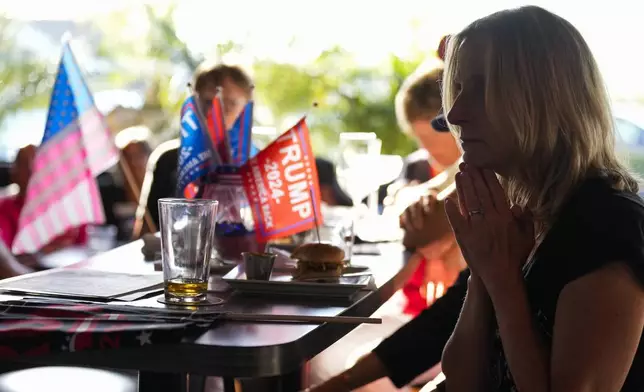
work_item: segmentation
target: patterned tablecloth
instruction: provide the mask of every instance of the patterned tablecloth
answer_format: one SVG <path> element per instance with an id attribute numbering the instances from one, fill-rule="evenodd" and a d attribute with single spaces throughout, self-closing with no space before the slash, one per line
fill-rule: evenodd
<path id="1" fill-rule="evenodd" d="M 167 314 L 150 314 L 119 312 L 112 311 L 100 305 L 56 305 L 31 301 L 14 301 L 0 305 L 0 358 L 5 359 L 62 352 L 73 352 L 87 350 L 101 350 L 178 342 L 192 336 L 197 337 L 213 325 L 217 321 L 218 315 L 201 316 L 197 319 L 191 317 Z"/>

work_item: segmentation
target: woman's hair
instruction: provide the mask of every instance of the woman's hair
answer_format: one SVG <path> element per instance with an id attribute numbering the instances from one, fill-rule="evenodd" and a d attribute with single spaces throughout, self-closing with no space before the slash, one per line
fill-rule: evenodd
<path id="1" fill-rule="evenodd" d="M 499 135 L 499 138 L 508 138 L 515 143 L 519 153 L 518 172 L 501 180 L 511 203 L 530 208 L 538 219 L 550 222 L 573 189 L 585 178 L 592 175 L 604 176 L 617 189 L 637 192 L 637 182 L 619 162 L 615 152 L 614 127 L 608 96 L 597 65 L 589 47 L 577 29 L 564 19 L 539 7 L 527 6 L 492 14 L 474 22 L 449 40 L 444 78 L 443 105 L 447 113 L 451 109 L 458 94 L 455 83 L 457 68 L 457 52 L 465 40 L 475 39 L 484 45 L 485 110 L 495 130 L 514 130 L 511 135 Z M 451 132 L 460 133 L 459 127 L 450 124 Z"/>

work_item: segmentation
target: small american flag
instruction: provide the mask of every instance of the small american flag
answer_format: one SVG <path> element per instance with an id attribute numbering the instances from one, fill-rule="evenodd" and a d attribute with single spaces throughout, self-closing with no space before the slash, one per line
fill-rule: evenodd
<path id="1" fill-rule="evenodd" d="M 96 108 L 94 101 L 72 52 L 69 41 L 63 47 L 61 59 L 51 99 L 44 135 L 33 162 L 32 173 L 27 189 L 25 203 L 20 215 L 18 233 L 12 247 L 13 254 L 32 253 L 38 251 L 52 240 L 73 228 L 86 224 L 103 223 L 105 219 L 101 200 L 95 177 L 115 164 L 120 156 L 112 140 L 102 115 Z"/>

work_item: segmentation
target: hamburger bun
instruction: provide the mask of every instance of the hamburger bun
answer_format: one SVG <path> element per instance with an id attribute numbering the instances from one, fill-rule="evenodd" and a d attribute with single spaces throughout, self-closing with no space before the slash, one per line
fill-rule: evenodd
<path id="1" fill-rule="evenodd" d="M 307 243 L 309 244 L 304 244 L 296 248 L 291 254 L 291 258 L 299 260 L 303 260 L 315 262 L 320 262 L 343 263 L 344 261 L 345 254 L 344 250 L 334 245 L 326 243 Z"/>
<path id="2" fill-rule="evenodd" d="M 295 249 L 291 255 L 292 258 L 297 260 L 297 268 L 294 276 L 297 278 L 320 278 L 337 277 L 341 276 L 345 266 L 344 262 L 345 254 L 344 250 L 334 245 L 322 243 L 311 243 L 304 244 Z"/>

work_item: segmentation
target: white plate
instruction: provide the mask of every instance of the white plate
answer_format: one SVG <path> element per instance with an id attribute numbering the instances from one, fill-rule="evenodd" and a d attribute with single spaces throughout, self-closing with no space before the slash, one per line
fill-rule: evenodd
<path id="1" fill-rule="evenodd" d="M 243 265 L 239 265 L 222 278 L 235 290 L 246 293 L 272 295 L 301 296 L 323 298 L 337 298 L 349 299 L 359 291 L 366 288 L 369 284 L 372 278 L 370 275 L 365 275 L 349 277 L 342 277 L 335 281 L 300 281 L 293 279 L 292 274 L 293 270 L 289 268 L 274 268 L 270 281 L 252 280 L 247 280 Z M 366 267 L 351 266 L 346 269 L 345 273 L 365 272 Z"/>

